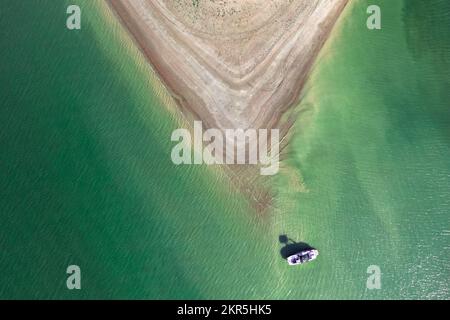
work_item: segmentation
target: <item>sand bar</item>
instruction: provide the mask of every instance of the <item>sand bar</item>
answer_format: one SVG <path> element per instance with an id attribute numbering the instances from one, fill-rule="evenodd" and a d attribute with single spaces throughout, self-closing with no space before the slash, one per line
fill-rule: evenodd
<path id="1" fill-rule="evenodd" d="M 206 127 L 223 129 L 228 128 L 272 128 L 277 126 L 281 114 L 298 99 L 299 93 L 315 58 L 348 0 L 197 0 L 107 0 L 127 28 L 182 108 L 204 122 Z"/>

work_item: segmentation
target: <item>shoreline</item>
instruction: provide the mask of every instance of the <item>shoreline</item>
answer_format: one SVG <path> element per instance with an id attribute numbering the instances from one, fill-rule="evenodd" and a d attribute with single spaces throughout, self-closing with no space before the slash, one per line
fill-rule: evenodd
<path id="1" fill-rule="evenodd" d="M 342 12 L 348 4 L 348 0 L 331 1 L 297 1 L 294 5 L 301 6 L 308 13 L 295 15 L 295 7 L 289 7 L 291 12 L 275 14 L 269 18 L 269 25 L 262 25 L 248 33 L 232 32 L 218 35 L 204 34 L 193 27 L 184 25 L 175 19 L 175 15 L 158 1 L 138 0 L 131 2 L 107 0 L 107 4 L 150 64 L 176 103 L 187 122 L 202 121 L 206 129 L 213 128 L 221 129 L 276 128 L 280 130 L 280 159 L 289 140 L 288 133 L 300 111 L 293 109 L 299 105 L 301 93 L 320 52 Z M 259 212 L 265 211 L 272 203 L 269 189 L 265 187 L 267 180 L 258 176 L 255 166 L 236 165 L 232 166 L 223 165 L 232 181 L 246 194 Z M 252 47 L 244 54 L 238 45 L 233 45 L 233 41 Z M 214 43 L 214 38 L 225 39 L 226 45 L 222 46 Z M 228 56 L 214 53 L 230 51 Z M 217 33 L 230 30 L 217 28 Z M 197 50 L 205 47 L 206 54 Z M 288 20 L 290 28 L 284 28 Z M 281 24 L 274 21 L 281 20 Z M 226 39 L 232 39 L 231 43 Z"/>
<path id="2" fill-rule="evenodd" d="M 224 58 L 217 55 L 211 50 L 221 50 L 240 51 L 230 45 L 216 47 L 195 33 L 195 29 L 182 26 L 182 30 L 172 30 L 169 24 L 175 22 L 166 18 L 171 12 L 157 1 L 140 0 L 129 2 L 107 0 L 107 3 L 124 26 L 182 110 L 190 114 L 197 120 L 202 120 L 207 128 L 230 129 L 235 128 L 248 129 L 270 128 L 283 127 L 280 123 L 281 116 L 296 103 L 320 50 L 328 38 L 339 16 L 347 4 L 349 0 L 329 1 L 322 1 L 322 11 L 311 9 L 318 1 L 310 5 L 304 5 L 302 1 L 297 1 L 297 6 L 301 5 L 310 10 L 309 15 L 281 14 L 275 18 L 295 20 L 290 29 L 271 24 L 266 28 L 271 28 L 274 34 L 281 32 L 288 34 L 282 38 L 273 39 L 269 36 L 262 35 L 260 29 L 237 36 L 247 39 L 241 42 L 254 46 L 248 53 L 267 51 L 260 59 L 252 58 L 234 63 L 230 62 L 235 52 Z M 206 46 L 210 60 L 205 60 L 203 55 L 195 51 L 200 43 Z M 268 40 L 272 46 L 256 45 L 257 41 Z M 314 20 L 313 17 L 320 20 L 314 21 L 299 22 L 300 18 Z M 204 82 L 200 77 L 205 73 L 210 82 Z M 186 44 L 186 40 L 193 40 L 198 42 L 190 46 Z M 302 38 L 308 39 L 307 46 L 303 43 Z M 242 70 L 248 73 L 232 74 Z M 235 36 L 218 36 L 225 39 Z M 164 45 L 164 42 L 173 42 L 169 45 Z M 224 65 L 226 57 L 230 60 Z M 190 56 L 181 56 L 188 52 Z M 140 12 L 136 9 L 146 9 Z"/>

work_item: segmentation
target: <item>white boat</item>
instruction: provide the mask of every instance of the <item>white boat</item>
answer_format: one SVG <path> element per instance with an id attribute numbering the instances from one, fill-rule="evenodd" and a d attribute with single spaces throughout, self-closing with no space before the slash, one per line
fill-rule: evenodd
<path id="1" fill-rule="evenodd" d="M 308 249 L 310 250 L 305 250 L 290 256 L 287 259 L 289 265 L 296 265 L 305 263 L 312 260 L 316 259 L 319 253 L 318 250 L 314 249 Z"/>

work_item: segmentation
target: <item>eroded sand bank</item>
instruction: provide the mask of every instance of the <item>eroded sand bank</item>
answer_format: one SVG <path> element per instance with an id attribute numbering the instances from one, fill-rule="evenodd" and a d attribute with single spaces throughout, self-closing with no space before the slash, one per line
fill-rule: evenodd
<path id="1" fill-rule="evenodd" d="M 290 124 L 280 122 L 282 114 L 297 101 L 301 90 L 316 57 L 348 0 L 181 0 L 107 0 L 178 102 L 184 114 L 202 121 L 205 128 L 232 129 L 280 128 L 283 136 Z"/>
<path id="2" fill-rule="evenodd" d="M 157 71 L 183 107 L 191 111 L 209 127 L 223 128 L 270 128 L 275 126 L 281 112 L 295 101 L 314 59 L 335 22 L 348 0 L 279 0 L 275 1 L 255 0 L 216 1 L 212 0 L 197 1 L 187 0 L 108 0 L 130 31 Z"/>

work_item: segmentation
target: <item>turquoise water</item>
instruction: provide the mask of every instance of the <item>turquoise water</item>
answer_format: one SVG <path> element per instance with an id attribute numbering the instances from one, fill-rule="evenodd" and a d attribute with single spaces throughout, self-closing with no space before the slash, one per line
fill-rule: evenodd
<path id="1" fill-rule="evenodd" d="M 208 297 L 205 284 L 211 287 L 212 270 L 223 268 L 220 279 L 214 281 L 230 294 L 238 294 L 227 281 L 238 270 L 242 276 L 251 276 L 251 263 L 241 265 L 236 256 L 252 250 L 259 230 L 247 233 L 251 221 L 246 202 L 235 193 L 222 186 L 221 177 L 208 168 L 174 166 L 170 159 L 170 134 L 178 125 L 178 120 L 166 110 L 164 94 L 153 88 L 150 69 L 142 63 L 142 58 L 126 39 L 118 24 L 102 15 L 106 7 L 99 2 L 81 1 L 83 22 L 81 31 L 72 32 L 65 28 L 65 12 L 68 1 L 2 1 L 0 27 L 2 31 L 0 68 L 1 106 L 1 190 L 0 205 L 1 211 L 0 298 L 197 298 Z M 71 264 L 79 265 L 82 273 L 82 291 L 69 291 L 66 287 L 66 267 Z M 243 251 L 241 243 L 249 243 Z M 227 252 L 226 256 L 219 252 L 219 248 Z"/>
<path id="2" fill-rule="evenodd" d="M 279 200 L 281 205 L 295 203 L 296 209 L 277 219 L 277 226 L 295 238 L 307 241 L 321 249 L 320 262 L 307 275 L 306 286 L 300 281 L 293 283 L 305 287 L 292 296 L 338 298 L 449 298 L 450 263 L 450 107 L 450 95 L 448 90 L 450 78 L 450 38 L 447 33 L 450 26 L 450 4 L 446 1 L 431 1 L 359 1 L 351 7 L 335 35 L 323 51 L 314 74 L 305 91 L 302 106 L 306 111 L 296 126 L 297 132 L 292 142 L 288 164 L 300 172 L 307 192 L 302 194 L 287 191 Z M 378 4 L 382 10 L 382 30 L 372 32 L 365 27 L 365 10 L 369 4 Z M 382 271 L 381 290 L 366 290 L 367 268 L 371 265 L 378 265 Z"/>
<path id="3" fill-rule="evenodd" d="M 347 10 L 334 35 L 322 52 L 299 107 L 306 110 L 299 118 L 279 176 L 271 182 L 275 195 L 275 210 L 263 218 L 255 214 L 245 200 L 216 169 L 202 166 L 174 166 L 170 160 L 170 132 L 184 123 L 174 110 L 173 101 L 154 77 L 153 72 L 101 1 L 7 1 L 0 2 L 0 111 L 1 117 L 0 144 L 0 245 L 0 298 L 37 298 L 41 299 L 102 298 L 251 298 L 449 298 L 450 173 L 449 110 L 450 5 L 445 1 L 433 1 L 433 7 L 414 0 L 370 1 L 382 6 L 383 30 L 369 32 L 365 27 L 367 1 L 359 1 Z M 281 257 L 278 238 L 282 233 L 320 249 L 318 261 L 298 268 L 289 267 Z M 64 27 L 68 3 L 82 6 L 82 31 L 69 31 Z M 81 266 L 82 290 L 70 292 L 66 287 L 66 267 L 72 263 Z M 378 265 L 382 270 L 381 290 L 366 290 L 367 266 Z"/>

